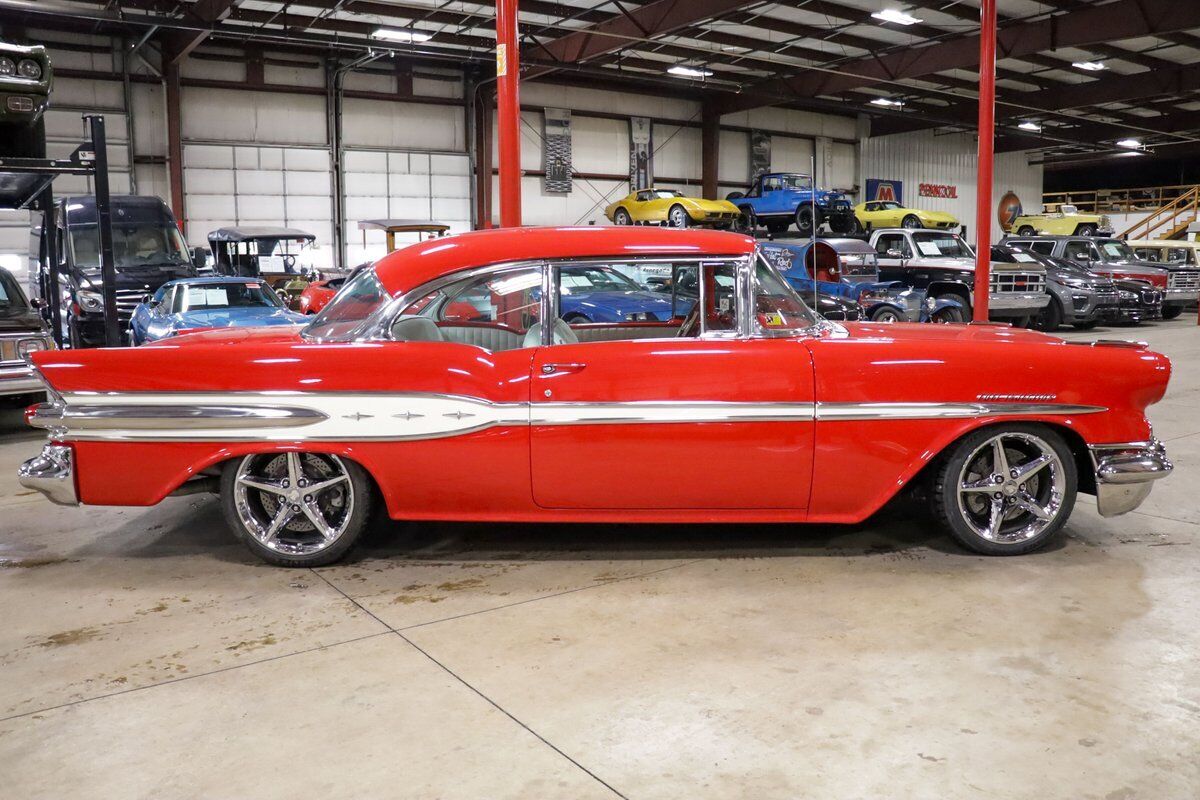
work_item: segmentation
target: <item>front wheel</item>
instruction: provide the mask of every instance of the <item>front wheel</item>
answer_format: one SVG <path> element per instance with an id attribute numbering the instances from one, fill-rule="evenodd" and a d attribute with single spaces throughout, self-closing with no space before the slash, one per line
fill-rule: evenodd
<path id="1" fill-rule="evenodd" d="M 903 321 L 901 314 L 897 309 L 891 306 L 882 305 L 872 310 L 869 317 L 870 321 L 878 323 L 894 323 Z"/>
<path id="2" fill-rule="evenodd" d="M 812 235 L 814 227 L 814 217 L 811 207 L 805 206 L 800 206 L 795 213 L 795 220 L 798 231 L 803 236 L 808 237 Z"/>
<path id="3" fill-rule="evenodd" d="M 668 217 L 670 227 L 677 228 L 687 228 L 691 222 L 690 216 L 685 208 L 680 205 L 671 206 Z"/>
<path id="4" fill-rule="evenodd" d="M 1063 320 L 1063 310 L 1059 300 L 1052 296 L 1049 302 L 1037 316 L 1035 326 L 1039 330 L 1045 332 L 1052 332 L 1057 331 L 1062 324 Z"/>
<path id="5" fill-rule="evenodd" d="M 918 217 L 914 215 L 906 215 L 902 221 L 902 227 L 906 229 L 918 229 L 924 227 Z"/>
<path id="6" fill-rule="evenodd" d="M 1021 226 L 1017 232 L 1021 236 L 1030 236 L 1036 233 L 1035 229 L 1031 226 L 1025 225 L 1026 226 Z"/>
<path id="7" fill-rule="evenodd" d="M 951 324 L 962 323 L 964 320 L 962 307 L 956 306 L 946 306 L 933 312 L 929 317 L 929 321 L 936 324 Z"/>
<path id="8" fill-rule="evenodd" d="M 632 220 L 628 212 L 623 208 L 618 208 L 614 214 L 614 224 L 621 226 L 627 226 L 632 224 Z"/>
<path id="9" fill-rule="evenodd" d="M 1183 313 L 1184 307 L 1181 305 L 1164 305 L 1162 312 L 1162 320 L 1171 320 L 1177 318 Z"/>
<path id="10" fill-rule="evenodd" d="M 1045 426 L 1033 424 L 1013 424 L 982 429 L 963 438 L 954 446 L 937 471 L 932 501 L 934 513 L 955 539 L 969 550 L 986 555 L 1014 555 L 1027 553 L 1045 546 L 1062 528 L 1074 507 L 1078 478 L 1074 458 L 1060 434 Z"/>
<path id="11" fill-rule="evenodd" d="M 1088 224 L 1079 225 L 1076 231 L 1076 235 L 1081 236 L 1092 236 L 1096 234 L 1097 229 L 1096 225 Z"/>
<path id="12" fill-rule="evenodd" d="M 293 567 L 314 567 L 332 563 L 342 558 L 355 544 L 367 526 L 373 501 L 372 484 L 365 471 L 355 463 L 332 454 L 293 452 L 253 454 L 228 462 L 221 476 L 221 503 L 225 518 L 240 540 L 258 557 L 274 565 Z"/>

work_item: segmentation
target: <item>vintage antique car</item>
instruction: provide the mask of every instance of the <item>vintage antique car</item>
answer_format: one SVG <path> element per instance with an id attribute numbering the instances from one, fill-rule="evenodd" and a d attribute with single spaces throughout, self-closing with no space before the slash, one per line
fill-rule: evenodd
<path id="1" fill-rule="evenodd" d="M 860 229 L 868 231 L 878 228 L 924 228 L 947 229 L 958 227 L 960 223 L 955 216 L 947 212 L 931 211 L 906 207 L 895 201 L 868 201 L 855 205 L 854 210 L 856 220 Z"/>
<path id="2" fill-rule="evenodd" d="M 586 227 L 482 230 L 397 250 L 360 274 L 304 329 L 226 330 L 193 334 L 138 348 L 33 353 L 32 362 L 49 389 L 49 401 L 27 412 L 29 422 L 50 434 L 42 453 L 20 466 L 20 481 L 59 503 L 148 507 L 173 494 L 216 491 L 230 525 L 254 553 L 274 564 L 306 567 L 338 560 L 358 540 L 377 504 L 393 519 L 426 520 L 730 523 L 861 523 L 908 485 L 926 490 L 933 513 L 963 545 L 982 554 L 1018 554 L 1044 546 L 1065 524 L 1079 492 L 1096 494 L 1101 515 L 1135 509 L 1171 467 L 1144 414 L 1166 391 L 1171 365 L 1143 345 L 1120 342 L 1075 343 L 1007 326 L 836 324 L 815 316 L 746 236 L 715 231 Z M 575 266 L 634 262 L 646 259 L 698 277 L 699 297 L 683 319 L 570 326 L 560 316 L 560 275 Z M 490 317 L 468 323 L 444 319 L 447 307 L 486 292 Z"/>
<path id="3" fill-rule="evenodd" d="M 134 346 L 197 331 L 236 327 L 263 327 L 298 324 L 307 321 L 303 315 L 286 309 L 280 297 L 261 279 L 209 276 L 168 282 L 135 308 L 129 327 L 129 340 Z"/>
<path id="4" fill-rule="evenodd" d="M 53 70 L 45 47 L 41 45 L 26 46 L 0 42 L 0 157 L 21 158 L 46 158 L 45 112 L 48 106 L 53 80 Z"/>
<path id="5" fill-rule="evenodd" d="M 0 267 L 0 407 L 21 407 L 44 397 L 44 386 L 33 374 L 25 359 L 31 352 L 53 348 L 54 344 L 37 311 L 27 300 L 18 283 L 6 269 Z"/>
<path id="6" fill-rule="evenodd" d="M 1114 231 L 1107 215 L 1080 213 L 1075 205 L 1063 204 L 1046 204 L 1044 213 L 1040 214 L 1020 215 L 1011 222 L 1011 231 L 1019 236 L 1042 235 L 1067 235 L 1090 236 L 1098 234 L 1110 234 Z"/>
<path id="7" fill-rule="evenodd" d="M 647 223 L 664 224 L 677 228 L 699 225 L 727 228 L 739 223 L 740 213 L 736 207 L 724 200 L 711 200 L 686 196 L 675 190 L 656 188 L 645 188 L 631 193 L 624 198 L 607 206 L 604 211 L 604 216 L 616 225 L 627 225 Z"/>

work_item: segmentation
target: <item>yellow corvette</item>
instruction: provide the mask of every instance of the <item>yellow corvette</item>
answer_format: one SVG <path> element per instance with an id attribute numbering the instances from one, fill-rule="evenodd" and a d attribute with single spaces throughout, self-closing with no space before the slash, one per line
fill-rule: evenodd
<path id="1" fill-rule="evenodd" d="M 885 228 L 920 228 L 949 229 L 959 226 L 959 221 L 950 213 L 907 208 L 894 201 L 868 201 L 854 206 L 854 213 L 859 226 L 865 230 Z"/>
<path id="2" fill-rule="evenodd" d="M 681 192 L 667 189 L 648 188 L 635 191 L 624 198 L 607 206 L 604 211 L 605 216 L 616 225 L 626 225 L 646 223 L 665 224 L 681 228 L 693 225 L 710 225 L 720 227 L 731 227 L 739 221 L 741 215 L 737 207 L 725 200 L 710 200 L 684 196 Z"/>

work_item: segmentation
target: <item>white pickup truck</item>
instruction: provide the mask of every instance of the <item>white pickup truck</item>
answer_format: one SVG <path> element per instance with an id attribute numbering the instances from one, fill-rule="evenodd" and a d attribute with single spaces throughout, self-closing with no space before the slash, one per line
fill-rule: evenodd
<path id="1" fill-rule="evenodd" d="M 975 254 L 957 234 L 940 231 L 896 228 L 874 230 L 868 240 L 877 252 L 880 281 L 898 281 L 909 287 L 925 290 L 929 297 L 958 299 L 968 313 L 972 307 L 975 276 Z M 1027 325 L 1051 300 L 1046 290 L 1046 269 L 1037 263 L 1000 263 L 991 261 L 989 315 L 992 319 L 1008 321 L 1019 326 Z"/>

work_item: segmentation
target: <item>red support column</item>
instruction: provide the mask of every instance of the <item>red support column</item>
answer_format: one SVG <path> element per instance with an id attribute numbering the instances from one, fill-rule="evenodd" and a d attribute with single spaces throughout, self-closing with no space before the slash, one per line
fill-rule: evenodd
<path id="1" fill-rule="evenodd" d="M 979 78 L 977 200 L 976 219 L 977 255 L 973 320 L 987 322 L 989 315 L 991 214 L 993 186 L 993 178 L 997 20 L 996 0 L 981 0 L 981 15 Z"/>
<path id="2" fill-rule="evenodd" d="M 500 223 L 502 227 L 521 226 L 520 115 L 519 88 L 519 52 L 517 41 L 518 0 L 497 0 L 496 7 L 498 128 L 497 134 L 498 144 Z"/>

